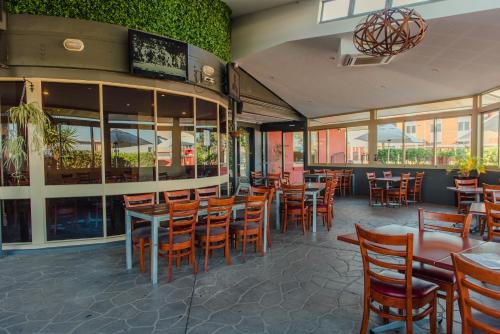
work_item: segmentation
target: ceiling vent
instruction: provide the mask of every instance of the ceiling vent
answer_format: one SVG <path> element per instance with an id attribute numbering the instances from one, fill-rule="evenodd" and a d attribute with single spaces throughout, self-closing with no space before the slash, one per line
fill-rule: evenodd
<path id="1" fill-rule="evenodd" d="M 371 66 L 387 64 L 394 58 L 394 56 L 390 56 L 376 57 L 357 54 L 355 55 L 345 55 L 344 60 L 342 64 L 347 67 L 360 66 Z"/>

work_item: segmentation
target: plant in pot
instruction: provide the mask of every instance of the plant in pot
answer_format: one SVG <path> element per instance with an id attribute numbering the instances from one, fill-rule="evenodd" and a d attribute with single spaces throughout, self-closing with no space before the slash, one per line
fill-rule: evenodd
<path id="1" fill-rule="evenodd" d="M 457 174 L 457 178 L 462 179 L 471 179 L 478 178 L 482 174 L 486 172 L 486 169 L 483 163 L 482 159 L 475 157 L 466 157 L 457 159 L 455 163 L 447 168 L 447 173 L 456 172 Z"/>
<path id="2" fill-rule="evenodd" d="M 25 81 L 19 105 L 11 108 L 7 112 L 10 124 L 8 138 L 2 143 L 2 153 L 5 158 L 4 165 L 18 185 L 23 175 L 23 167 L 27 160 L 28 156 L 26 139 L 29 127 L 31 130 L 31 149 L 35 152 L 41 152 L 45 144 L 45 136 L 51 124 L 49 116 L 40 108 L 38 104 L 34 102 L 30 103 L 24 103 L 24 98 L 26 91 L 26 81 Z"/>

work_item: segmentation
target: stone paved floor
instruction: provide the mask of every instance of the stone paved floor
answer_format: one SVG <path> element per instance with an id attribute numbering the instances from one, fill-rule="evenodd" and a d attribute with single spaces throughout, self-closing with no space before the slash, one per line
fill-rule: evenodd
<path id="1" fill-rule="evenodd" d="M 337 241 L 335 236 L 354 231 L 354 223 L 372 227 L 388 224 L 416 225 L 416 208 L 369 208 L 366 199 L 340 199 L 337 203 L 333 230 L 328 233 L 321 227 L 316 235 L 310 234 L 305 237 L 295 229 L 284 235 L 274 232 L 272 250 L 264 257 L 247 256 L 246 261 L 233 253 L 233 266 L 226 266 L 221 254 L 215 254 L 209 264 L 209 271 L 194 276 L 190 267 L 186 265 L 174 270 L 174 282 L 166 283 L 165 262 L 161 262 L 160 281 L 157 287 L 150 286 L 148 275 L 139 273 L 136 260 L 133 271 L 125 271 L 124 247 L 81 252 L 19 255 L 0 258 L 0 333 L 244 333 L 359 333 L 359 325 L 362 313 L 361 298 L 363 288 L 361 263 L 357 247 Z M 444 211 L 452 208 L 425 205 Z M 380 321 L 372 316 L 373 325 Z M 456 333 L 460 333 L 459 326 L 455 326 Z M 202 263 L 203 258 L 199 255 L 198 262 Z M 457 311 L 454 318 L 460 320 Z"/>

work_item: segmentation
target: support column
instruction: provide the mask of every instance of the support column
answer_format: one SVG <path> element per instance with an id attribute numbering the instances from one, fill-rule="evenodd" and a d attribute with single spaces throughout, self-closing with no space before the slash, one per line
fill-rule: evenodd
<path id="1" fill-rule="evenodd" d="M 238 162 L 237 158 L 238 156 L 237 152 L 238 148 L 237 143 L 238 145 L 238 138 L 234 137 L 231 139 L 233 142 L 233 152 L 231 152 L 233 155 L 233 171 L 232 175 L 233 193 L 235 193 L 239 182 L 237 174 L 238 170 Z M 238 129 L 237 118 L 237 102 L 231 98 L 232 116 L 233 127 L 232 131 L 237 131 Z"/>

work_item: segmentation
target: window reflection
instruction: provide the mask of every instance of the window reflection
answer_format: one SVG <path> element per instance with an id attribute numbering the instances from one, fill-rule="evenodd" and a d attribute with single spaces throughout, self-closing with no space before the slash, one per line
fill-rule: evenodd
<path id="1" fill-rule="evenodd" d="M 159 179 L 164 180 L 194 178 L 195 173 L 194 158 L 194 130 L 193 99 L 192 97 L 163 93 L 158 93 L 157 96 L 157 147 L 158 157 Z"/>
<path id="2" fill-rule="evenodd" d="M 196 99 L 196 136 L 197 158 L 197 177 L 203 177 L 218 176 L 218 170 L 217 121 L 217 104 L 201 99 Z"/>
<path id="3" fill-rule="evenodd" d="M 103 86 L 103 99 L 104 109 L 106 156 L 105 156 L 106 178 L 107 183 L 151 181 L 155 180 L 155 142 L 153 102 L 153 91 L 110 86 Z"/>
<path id="4" fill-rule="evenodd" d="M 18 200 L 6 200 L 0 201 L 2 218 L 1 230 L 2 236 L 2 243 L 32 242 L 31 218 L 30 203 L 30 199 L 20 199 Z"/>
<path id="5" fill-rule="evenodd" d="M 403 125 L 402 121 L 397 123 L 393 123 L 383 124 L 377 126 L 377 159 L 384 164 L 403 164 Z"/>
<path id="6" fill-rule="evenodd" d="M 228 175 L 228 146 L 227 123 L 227 110 L 223 107 L 219 105 L 219 131 L 220 135 L 219 139 L 220 167 L 220 175 Z"/>
<path id="7" fill-rule="evenodd" d="M 43 103 L 43 108 L 51 117 L 52 122 L 50 130 L 46 135 L 47 144 L 44 152 L 45 176 L 45 182 L 49 185 L 101 183 L 101 139 L 99 105 L 99 85 L 56 83 L 42 83 Z"/>
<path id="8" fill-rule="evenodd" d="M 431 165 L 433 162 L 434 154 L 433 150 L 434 140 L 434 119 L 425 120 L 405 122 L 405 163 L 415 165 Z"/>
<path id="9" fill-rule="evenodd" d="M 111 196 L 106 196 L 106 235 L 111 236 L 121 235 L 125 234 L 125 208 L 124 195 L 115 195 Z M 140 226 L 149 226 L 149 222 L 142 223 Z M 129 195 L 141 195 L 139 194 L 126 194 Z M 139 227 L 139 225 L 134 224 L 135 227 Z M 163 198 L 162 194 L 159 199 Z"/>
<path id="10" fill-rule="evenodd" d="M 47 229 L 47 241 L 62 240 L 103 237 L 102 210 L 102 197 L 75 197 L 73 198 L 56 198 L 46 199 Z"/>
<path id="11" fill-rule="evenodd" d="M 439 119 L 436 119 L 435 129 L 436 153 L 437 165 L 448 165 L 453 164 L 458 160 L 470 156 L 471 137 L 470 124 L 470 115 L 465 117 L 455 117 Z"/>
<path id="12" fill-rule="evenodd" d="M 368 139 L 369 131 L 367 126 L 361 126 L 359 127 L 353 127 L 347 128 L 347 163 L 358 164 L 366 164 L 369 162 L 368 149 Z"/>
<path id="13" fill-rule="evenodd" d="M 12 107 L 19 105 L 22 94 L 23 86 L 23 82 L 0 82 L 0 128 L 1 136 L 0 143 L 2 148 L 9 139 L 14 139 L 18 137 L 23 137 L 26 143 L 27 136 L 18 129 L 15 125 L 10 123 L 9 120 L 8 110 Z M 28 162 L 24 162 L 20 175 L 15 175 L 15 171 L 12 166 L 6 165 L 5 161 L 9 158 L 9 154 L 4 154 L 2 149 L 0 152 L 0 170 L 1 174 L 0 181 L 1 185 L 6 186 L 29 186 L 29 171 Z"/>
<path id="14" fill-rule="evenodd" d="M 329 129 L 329 152 L 330 156 L 329 163 L 346 163 L 346 128 L 339 128 L 335 129 Z"/>

